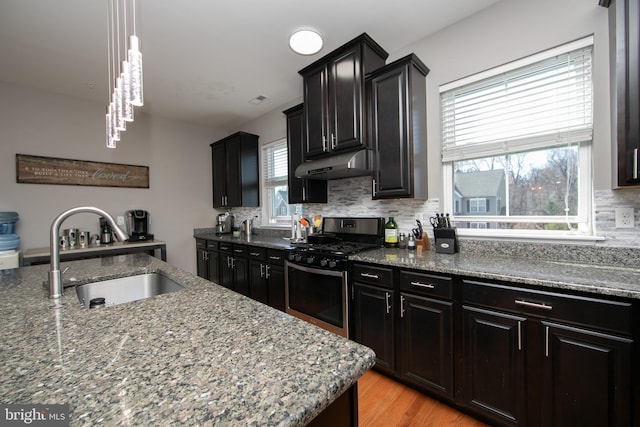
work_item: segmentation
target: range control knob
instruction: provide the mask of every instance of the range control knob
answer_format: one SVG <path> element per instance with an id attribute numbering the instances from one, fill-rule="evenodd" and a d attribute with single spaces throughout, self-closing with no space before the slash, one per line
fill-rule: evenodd
<path id="1" fill-rule="evenodd" d="M 328 260 L 326 259 L 322 259 L 320 262 L 320 266 L 322 267 L 326 267 L 328 263 Z"/>
<path id="2" fill-rule="evenodd" d="M 295 257 L 293 253 L 289 253 L 288 255 L 288 259 L 289 261 L 293 261 Z"/>
<path id="3" fill-rule="evenodd" d="M 337 264 L 335 260 L 331 260 L 330 262 L 329 260 L 329 267 L 331 268 L 335 268 Z"/>
<path id="4" fill-rule="evenodd" d="M 308 264 L 312 264 L 314 262 L 315 258 L 313 256 L 309 256 L 306 260 L 306 261 Z"/>
<path id="5" fill-rule="evenodd" d="M 294 258 L 296 262 L 300 262 L 302 258 L 302 257 L 303 256 L 299 255 L 296 254 Z"/>

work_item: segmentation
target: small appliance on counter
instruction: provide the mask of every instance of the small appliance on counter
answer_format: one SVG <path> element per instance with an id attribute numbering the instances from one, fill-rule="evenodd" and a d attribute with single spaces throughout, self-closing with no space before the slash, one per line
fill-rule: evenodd
<path id="1" fill-rule="evenodd" d="M 19 267 L 20 251 L 17 249 L 20 243 L 20 238 L 15 232 L 15 225 L 19 218 L 18 212 L 0 212 L 0 272 L 7 270 L 11 270 Z"/>
<path id="2" fill-rule="evenodd" d="M 234 224 L 234 218 L 228 211 L 223 214 L 219 214 L 217 218 L 216 230 L 216 234 L 225 234 L 232 233 Z"/>
<path id="3" fill-rule="evenodd" d="M 148 211 L 143 210 L 126 210 L 126 230 L 129 237 L 128 241 L 144 241 L 148 240 L 150 241 L 154 239 L 154 235 L 149 233 L 149 220 L 150 216 Z"/>

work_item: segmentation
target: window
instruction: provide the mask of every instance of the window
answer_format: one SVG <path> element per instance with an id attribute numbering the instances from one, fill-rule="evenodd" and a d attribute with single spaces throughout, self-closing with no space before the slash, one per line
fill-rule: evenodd
<path id="1" fill-rule="evenodd" d="M 283 225 L 290 226 L 291 218 L 291 209 L 288 203 L 288 175 L 287 152 L 287 141 L 284 139 L 262 145 L 262 171 L 263 177 L 262 181 L 263 203 L 263 223 L 270 225 Z"/>
<path id="2" fill-rule="evenodd" d="M 442 156 L 445 186 L 444 193 L 445 211 L 454 213 L 453 220 L 457 228 L 476 229 L 479 234 L 490 232 L 535 234 L 570 233 L 592 234 L 591 203 L 592 183 L 591 168 L 592 114 L 592 92 L 591 63 L 593 39 L 589 37 L 441 87 Z"/>

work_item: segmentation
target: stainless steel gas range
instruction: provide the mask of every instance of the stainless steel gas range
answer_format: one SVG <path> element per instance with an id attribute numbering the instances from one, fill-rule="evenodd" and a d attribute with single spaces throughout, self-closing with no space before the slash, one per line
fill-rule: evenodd
<path id="1" fill-rule="evenodd" d="M 323 219 L 321 234 L 309 235 L 307 243 L 297 245 L 288 251 L 285 267 L 286 268 L 285 281 L 286 312 L 344 337 L 349 337 L 349 285 L 347 267 L 349 255 L 366 250 L 382 246 L 384 237 L 384 218 L 359 217 L 329 217 Z"/>

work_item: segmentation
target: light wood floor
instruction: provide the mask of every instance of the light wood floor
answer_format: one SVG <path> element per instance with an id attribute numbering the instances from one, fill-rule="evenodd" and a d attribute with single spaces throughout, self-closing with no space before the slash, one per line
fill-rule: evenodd
<path id="1" fill-rule="evenodd" d="M 421 393 L 396 382 L 372 369 L 358 380 L 359 427 L 406 427 L 410 426 L 421 427 L 435 426 L 440 427 L 450 426 L 461 427 L 485 427 L 486 425 L 435 400 Z"/>

